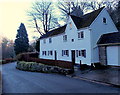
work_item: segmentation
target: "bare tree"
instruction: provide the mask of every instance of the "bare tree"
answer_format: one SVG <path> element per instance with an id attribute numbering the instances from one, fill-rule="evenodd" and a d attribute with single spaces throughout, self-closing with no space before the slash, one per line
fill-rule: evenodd
<path id="1" fill-rule="evenodd" d="M 13 58 L 15 56 L 14 49 L 14 45 L 13 41 L 8 39 L 4 37 L 3 36 L 1 44 L 2 48 L 2 57 L 3 59 L 8 58 Z"/>
<path id="2" fill-rule="evenodd" d="M 116 4 L 117 0 L 105 0 L 99 1 L 93 0 L 95 1 L 89 1 L 87 5 L 88 7 L 88 9 L 95 10 L 96 10 L 104 6 L 110 11 L 111 10 L 115 7 L 117 3 Z"/>
<path id="3" fill-rule="evenodd" d="M 53 24 L 56 26 L 60 25 L 59 24 L 57 18 L 55 18 L 55 15 L 54 17 L 52 13 L 53 9 L 52 2 L 46 2 L 42 1 L 40 2 L 36 1 L 38 2 L 33 3 L 32 7 L 32 11 L 29 11 L 28 14 L 31 18 L 32 16 L 32 20 L 34 23 L 34 25 L 37 30 L 40 34 L 41 35 L 45 34 L 46 33 L 52 28 Z M 37 23 L 41 22 L 39 23 L 42 24 L 41 26 Z M 41 31 L 44 30 L 44 33 Z M 43 28 L 40 28 L 41 27 Z"/>
<path id="4" fill-rule="evenodd" d="M 73 0 L 65 1 L 67 0 L 61 0 L 63 1 L 58 1 L 58 7 L 61 11 L 63 14 L 63 16 L 69 17 L 67 16 L 72 13 L 74 15 L 79 16 L 83 15 L 83 12 L 85 8 L 86 4 L 86 2 L 81 2 L 77 1 L 73 2 Z"/>

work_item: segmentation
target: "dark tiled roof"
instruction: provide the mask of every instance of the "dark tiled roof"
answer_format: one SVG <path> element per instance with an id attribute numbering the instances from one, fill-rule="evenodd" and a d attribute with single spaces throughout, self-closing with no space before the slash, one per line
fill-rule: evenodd
<path id="1" fill-rule="evenodd" d="M 87 14 L 80 17 L 72 16 L 71 14 L 71 17 L 73 20 L 75 24 L 78 29 L 82 28 L 87 27 L 90 25 L 91 25 L 91 24 L 99 14 L 102 10 L 104 7 L 103 7 L 99 9 Z M 49 37 L 60 34 L 64 32 L 65 32 L 65 30 L 67 25 L 65 25 L 61 27 L 50 31 L 40 37 L 40 39 Z"/>
<path id="2" fill-rule="evenodd" d="M 97 43 L 98 45 L 105 44 L 111 44 L 120 43 L 120 32 L 115 32 L 113 33 L 103 34 L 100 38 Z"/>
<path id="3" fill-rule="evenodd" d="M 77 28 L 78 29 L 90 26 L 95 19 L 103 9 L 105 7 L 103 7 L 99 9 L 87 14 L 80 17 L 72 16 L 71 14 L 71 17 L 75 24 Z"/>
<path id="4" fill-rule="evenodd" d="M 49 37 L 63 33 L 64 33 L 67 25 L 64 25 L 64 26 L 57 28 L 48 32 L 40 37 L 40 39 Z"/>

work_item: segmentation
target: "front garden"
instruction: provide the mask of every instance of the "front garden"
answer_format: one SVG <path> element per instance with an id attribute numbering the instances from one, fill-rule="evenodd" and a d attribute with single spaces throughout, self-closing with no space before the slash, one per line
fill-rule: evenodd
<path id="1" fill-rule="evenodd" d="M 38 54 L 39 53 L 21 53 L 23 54 L 19 54 L 16 58 L 17 62 L 17 64 L 16 68 L 20 70 L 29 71 L 35 72 L 50 73 L 57 73 L 65 75 L 70 74 L 74 72 L 74 66 L 71 62 L 56 60 L 41 59 L 37 58 Z"/>

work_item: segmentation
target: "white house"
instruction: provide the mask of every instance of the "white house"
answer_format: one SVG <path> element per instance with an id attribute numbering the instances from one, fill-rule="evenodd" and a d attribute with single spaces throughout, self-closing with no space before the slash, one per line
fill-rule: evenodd
<path id="1" fill-rule="evenodd" d="M 103 64 L 105 64 L 104 61 L 101 61 L 100 56 L 103 56 L 99 54 L 100 48 L 99 50 L 100 45 L 101 44 L 97 42 L 101 39 L 101 35 L 115 32 L 119 32 L 118 31 L 111 18 L 105 8 L 104 7 L 87 14 L 86 14 L 81 17 L 77 17 L 72 15 L 69 16 L 67 24 L 63 26 L 50 31 L 46 34 L 40 37 L 40 51 L 39 58 L 46 59 L 59 60 L 70 61 L 74 63 L 78 64 L 82 63 L 90 65 L 92 63 L 103 62 Z M 114 48 L 117 53 L 119 46 L 116 47 L 118 48 Z M 110 60 L 110 55 L 108 55 L 107 60 L 111 61 Z M 119 63 L 114 62 L 113 63 L 108 63 L 112 65 Z M 108 45 L 107 50 L 108 53 L 110 49 Z M 119 43 L 120 45 L 120 41 L 119 39 Z M 118 55 L 114 54 L 118 57 Z"/>

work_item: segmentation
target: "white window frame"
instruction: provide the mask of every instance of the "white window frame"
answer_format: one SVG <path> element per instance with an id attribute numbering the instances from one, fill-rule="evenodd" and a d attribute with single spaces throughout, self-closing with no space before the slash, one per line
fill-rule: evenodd
<path id="1" fill-rule="evenodd" d="M 67 35 L 63 35 L 63 41 L 66 42 L 67 42 Z"/>
<path id="2" fill-rule="evenodd" d="M 78 39 L 84 39 L 84 31 L 80 31 L 82 32 L 78 32 Z"/>

